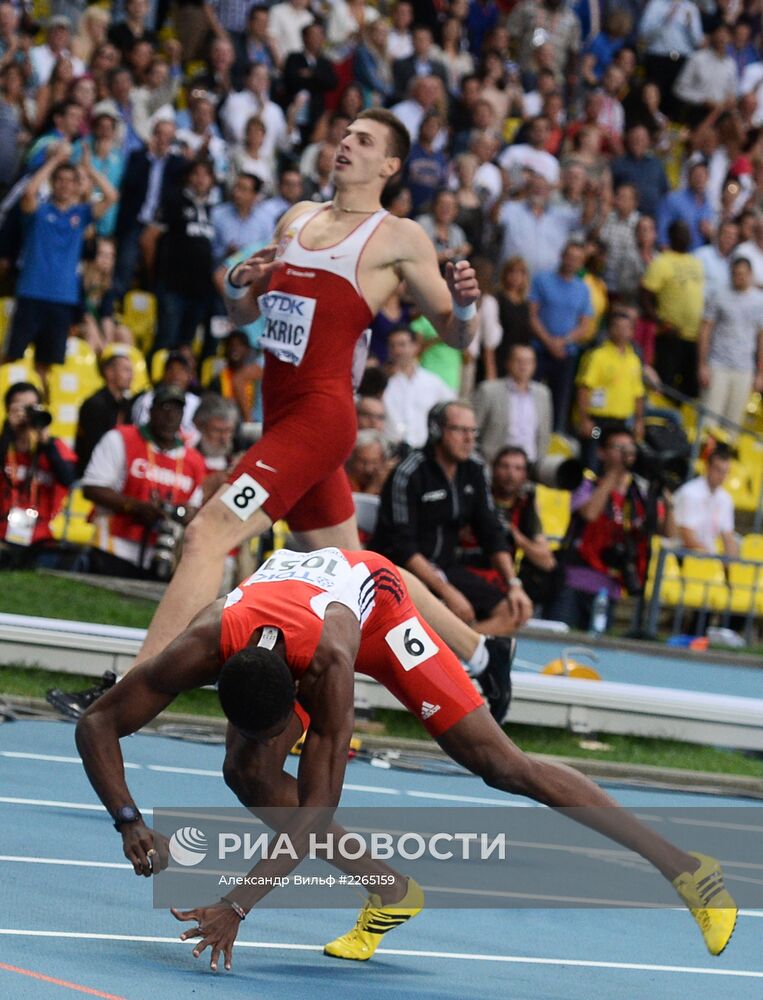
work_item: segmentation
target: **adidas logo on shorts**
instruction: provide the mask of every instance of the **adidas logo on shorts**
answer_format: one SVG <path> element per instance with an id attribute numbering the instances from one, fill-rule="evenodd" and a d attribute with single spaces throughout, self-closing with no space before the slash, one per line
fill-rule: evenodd
<path id="1" fill-rule="evenodd" d="M 424 701 L 421 708 L 421 718 L 424 720 L 428 720 L 441 709 L 441 705 L 435 705 L 428 702 Z"/>

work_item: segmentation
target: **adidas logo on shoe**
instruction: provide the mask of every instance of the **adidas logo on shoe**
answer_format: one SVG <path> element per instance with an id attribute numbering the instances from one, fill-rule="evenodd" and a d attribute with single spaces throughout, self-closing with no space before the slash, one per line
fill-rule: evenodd
<path id="1" fill-rule="evenodd" d="M 421 717 L 423 720 L 427 720 L 437 713 L 441 709 L 441 705 L 435 705 L 428 702 L 424 701 L 421 708 Z"/>

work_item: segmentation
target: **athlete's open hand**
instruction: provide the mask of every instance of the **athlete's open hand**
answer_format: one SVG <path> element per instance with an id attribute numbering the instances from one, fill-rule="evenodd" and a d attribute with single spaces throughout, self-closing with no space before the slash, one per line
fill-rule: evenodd
<path id="1" fill-rule="evenodd" d="M 125 856 L 132 865 L 137 876 L 149 877 L 166 868 L 169 862 L 169 843 L 166 837 L 151 830 L 141 821 L 123 824 L 121 828 L 123 839 L 123 847 Z"/>
<path id="2" fill-rule="evenodd" d="M 231 276 L 234 285 L 240 287 L 251 286 L 256 294 L 264 292 L 270 277 L 273 272 L 282 266 L 282 262 L 275 259 L 277 247 L 274 243 L 259 250 L 247 259 L 236 266 Z"/>
<path id="3" fill-rule="evenodd" d="M 455 263 L 447 262 L 445 272 L 445 277 L 454 302 L 461 307 L 466 307 L 477 301 L 480 295 L 480 291 L 475 272 L 469 262 L 464 259 Z"/>
<path id="4" fill-rule="evenodd" d="M 195 908 L 188 911 L 170 910 L 178 921 L 196 921 L 196 926 L 180 935 L 182 941 L 197 937 L 203 938 L 193 949 L 193 957 L 198 958 L 207 947 L 211 948 L 210 969 L 217 971 L 220 952 L 223 952 L 225 969 L 230 971 L 232 963 L 232 952 L 241 922 L 236 912 L 228 905 L 222 902 L 212 906 Z"/>

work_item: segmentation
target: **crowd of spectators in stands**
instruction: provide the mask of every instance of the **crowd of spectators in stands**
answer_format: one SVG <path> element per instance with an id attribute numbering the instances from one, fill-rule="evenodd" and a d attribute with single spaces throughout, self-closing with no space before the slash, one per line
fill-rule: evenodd
<path id="1" fill-rule="evenodd" d="M 504 547 L 496 550 L 490 527 L 471 525 L 489 543 L 485 558 L 521 549 L 536 606 L 550 609 L 553 584 L 565 577 L 588 596 L 555 610 L 570 623 L 585 624 L 591 597 L 604 585 L 614 602 L 628 581 L 600 553 L 618 541 L 602 524 L 641 523 L 647 517 L 629 457 L 646 429 L 646 382 L 662 383 L 739 425 L 752 390 L 763 391 L 763 6 L 760 0 L 325 0 L 85 3 L 81 0 L 51 0 L 48 20 L 38 20 L 36 4 L 1 0 L 0 19 L 0 293 L 15 300 L 2 360 L 16 363 L 34 346 L 36 379 L 8 394 L 2 444 L 2 513 L 8 541 L 34 483 L 55 482 L 55 498 L 23 532 L 38 540 L 74 477 L 75 455 L 43 431 L 25 429 L 22 407 L 45 403 L 50 367 L 63 363 L 71 335 L 96 351 L 105 386 L 81 406 L 75 469 L 108 521 L 132 519 L 130 561 L 151 561 L 148 508 L 162 500 L 191 509 L 203 493 L 184 465 L 200 446 L 207 476 L 221 476 L 241 442 L 236 428 L 261 424 L 259 324 L 233 331 L 219 294 L 226 267 L 268 243 L 279 216 L 298 200 L 329 200 L 334 150 L 348 123 L 364 106 L 387 106 L 407 125 L 413 142 L 408 163 L 385 194 L 388 211 L 417 219 L 433 242 L 441 265 L 468 257 L 478 272 L 482 294 L 477 337 L 463 355 L 442 343 L 401 286 L 375 318 L 358 407 L 360 438 L 347 470 L 359 494 L 382 495 L 397 461 L 412 452 L 432 461 L 431 407 L 469 399 L 456 424 L 476 428 L 475 450 L 490 464 Z M 596 477 L 575 492 L 568 549 L 590 564 L 558 566 L 540 529 L 529 480 L 541 469 L 554 432 L 573 442 Z M 135 346 L 126 303 L 133 288 L 156 295 L 157 323 L 152 343 L 140 343 L 158 386 L 132 402 Z M 141 447 L 164 489 L 131 497 L 126 456 Z M 660 507 L 660 527 L 672 532 L 669 506 Z M 499 584 L 515 579 L 500 557 Z M 633 563 L 647 559 L 640 539 Z"/>

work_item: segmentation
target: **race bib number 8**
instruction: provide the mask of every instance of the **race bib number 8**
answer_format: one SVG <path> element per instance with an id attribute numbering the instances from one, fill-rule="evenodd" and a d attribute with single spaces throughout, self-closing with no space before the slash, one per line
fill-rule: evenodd
<path id="1" fill-rule="evenodd" d="M 233 482 L 225 493 L 220 498 L 222 503 L 243 521 L 247 520 L 254 512 L 260 508 L 270 495 L 261 485 L 248 474 L 242 474 Z"/>
<path id="2" fill-rule="evenodd" d="M 425 630 L 422 624 L 416 617 L 412 617 L 394 628 L 385 636 L 385 640 L 405 671 L 410 671 L 433 656 L 439 651 L 437 646 Z"/>

